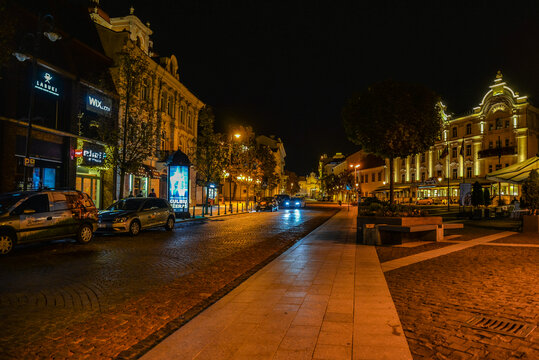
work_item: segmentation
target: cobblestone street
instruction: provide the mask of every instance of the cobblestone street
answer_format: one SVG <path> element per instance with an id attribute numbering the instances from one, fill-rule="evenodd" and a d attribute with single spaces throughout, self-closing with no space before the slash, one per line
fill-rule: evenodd
<path id="1" fill-rule="evenodd" d="M 535 325 L 539 322 L 537 280 L 539 269 L 539 239 L 533 235 L 514 234 L 497 240 L 416 263 L 386 272 L 386 279 L 405 332 L 414 359 L 539 359 L 539 334 L 536 329 L 526 339 L 467 327 L 465 322 L 476 315 L 485 315 Z M 449 243 L 426 244 L 415 248 L 381 247 L 377 249 L 381 262 L 414 254 L 454 244 Z M 481 234 L 466 227 L 465 232 L 474 233 L 476 237 Z M 490 230 L 485 229 L 483 235 L 492 234 Z M 515 246 L 495 246 L 499 245 L 518 244 Z"/>
<path id="2" fill-rule="evenodd" d="M 0 359 L 47 358 L 134 358 L 234 287 L 259 268 L 328 219 L 335 211 L 331 209 L 318 208 L 301 210 L 284 210 L 274 213 L 261 213 L 240 215 L 190 223 L 178 224 L 172 233 L 159 230 L 148 231 L 135 238 L 124 236 L 101 236 L 85 247 L 72 242 L 60 241 L 20 247 L 0 262 L 0 316 L 3 320 L 3 335 L 0 340 Z"/>

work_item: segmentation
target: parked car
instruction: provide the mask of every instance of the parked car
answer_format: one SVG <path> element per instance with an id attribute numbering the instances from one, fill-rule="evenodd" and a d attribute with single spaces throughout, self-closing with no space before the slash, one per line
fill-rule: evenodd
<path id="1" fill-rule="evenodd" d="M 283 204 L 285 208 L 304 208 L 305 206 L 305 200 L 301 198 L 294 197 L 287 200 L 285 200 Z"/>
<path id="2" fill-rule="evenodd" d="M 173 209 L 167 200 L 153 197 L 149 198 L 136 197 L 123 199 L 111 205 L 105 210 L 99 212 L 98 227 L 98 232 L 105 233 L 128 233 L 132 236 L 138 235 L 142 229 L 164 226 L 167 231 L 171 231 L 174 227 L 175 221 L 175 217 Z"/>
<path id="3" fill-rule="evenodd" d="M 279 207 L 278 206 L 276 199 L 272 197 L 264 197 L 257 201 L 256 207 L 256 211 L 264 211 L 268 210 L 272 212 L 277 211 Z"/>
<path id="4" fill-rule="evenodd" d="M 290 199 L 290 196 L 286 194 L 277 194 L 279 195 L 275 195 L 274 197 L 277 202 L 278 206 L 282 207 L 284 202 Z"/>
<path id="5" fill-rule="evenodd" d="M 417 205 L 430 205 L 434 204 L 434 200 L 431 198 L 425 198 L 421 199 L 418 199 L 416 202 Z"/>
<path id="6" fill-rule="evenodd" d="M 47 190 L 39 191 L 14 192 L 0 195 L 0 254 L 4 255 L 10 252 L 14 245 L 31 242 L 44 241 L 74 237 L 79 243 L 86 244 L 92 240 L 94 232 L 97 228 L 98 213 L 93 201 L 86 193 L 72 190 L 64 191 Z"/>

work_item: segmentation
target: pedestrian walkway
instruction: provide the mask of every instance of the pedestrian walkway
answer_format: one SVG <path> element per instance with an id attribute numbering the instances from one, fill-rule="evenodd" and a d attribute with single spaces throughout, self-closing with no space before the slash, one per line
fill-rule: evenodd
<path id="1" fill-rule="evenodd" d="M 355 211 L 341 211 L 326 223 L 310 234 L 220 300 L 170 336 L 145 355 L 142 359 L 333 359 L 412 359 L 411 355 L 374 247 L 355 245 Z"/>
<path id="2" fill-rule="evenodd" d="M 382 265 L 383 272 L 391 271 L 398 268 L 416 263 L 444 255 L 478 245 L 493 241 L 516 234 L 515 232 L 506 231 L 504 232 L 498 233 L 459 243 L 435 250 L 427 251 L 417 254 L 385 262 Z"/>

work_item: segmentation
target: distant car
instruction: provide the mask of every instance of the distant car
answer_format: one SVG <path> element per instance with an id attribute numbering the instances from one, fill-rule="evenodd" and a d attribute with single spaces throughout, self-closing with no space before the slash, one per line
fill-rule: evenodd
<path id="1" fill-rule="evenodd" d="M 79 243 L 86 244 L 92 240 L 94 232 L 97 228 L 98 215 L 97 210 L 91 198 L 85 193 L 73 190 L 45 190 L 39 191 L 14 192 L 0 195 L 0 254 L 4 255 L 10 252 L 15 244 L 42 241 L 74 237 Z"/>
<path id="2" fill-rule="evenodd" d="M 98 227 L 98 232 L 105 233 L 128 233 L 132 236 L 136 236 L 144 229 L 163 226 L 167 231 L 171 231 L 174 227 L 175 221 L 175 217 L 173 209 L 167 200 L 158 198 L 143 198 L 135 197 L 120 200 L 109 207 L 105 210 L 99 212 Z"/>
<path id="3" fill-rule="evenodd" d="M 418 199 L 416 202 L 417 205 L 430 205 L 434 204 L 434 200 L 431 198 L 425 198 L 421 199 Z"/>
<path id="4" fill-rule="evenodd" d="M 298 198 L 294 197 L 287 200 L 285 200 L 283 204 L 285 208 L 304 208 L 305 206 L 305 200 L 301 198 Z"/>
<path id="5" fill-rule="evenodd" d="M 272 197 L 266 197 L 257 201 L 256 207 L 256 211 L 268 211 L 274 212 L 272 211 L 277 211 L 279 207 L 278 206 L 276 199 Z"/>
<path id="6" fill-rule="evenodd" d="M 279 206 L 283 206 L 283 203 L 291 198 L 290 197 L 290 196 L 286 194 L 277 194 L 279 195 L 275 195 L 274 197 L 277 202 L 277 203 Z"/>

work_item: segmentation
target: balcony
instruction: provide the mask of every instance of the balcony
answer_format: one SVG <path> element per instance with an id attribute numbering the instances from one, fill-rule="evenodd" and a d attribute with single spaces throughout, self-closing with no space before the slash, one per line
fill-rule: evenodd
<path id="1" fill-rule="evenodd" d="M 517 153 L 517 151 L 516 146 L 506 146 L 508 147 L 494 148 L 493 148 L 482 150 L 478 152 L 478 156 L 480 159 L 485 158 L 491 157 L 495 157 L 507 155 L 513 155 Z"/>

